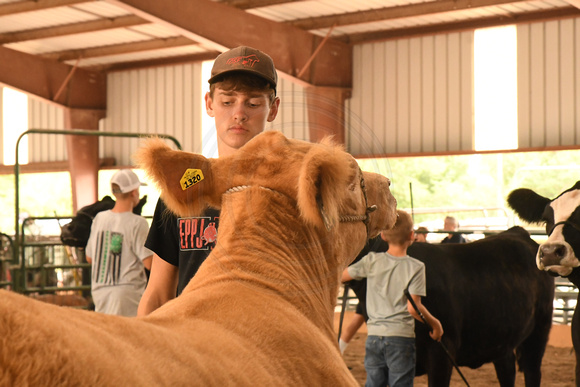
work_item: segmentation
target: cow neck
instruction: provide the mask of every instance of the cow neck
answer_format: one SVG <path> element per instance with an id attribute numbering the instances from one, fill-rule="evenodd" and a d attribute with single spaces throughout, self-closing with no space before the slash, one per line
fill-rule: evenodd
<path id="1" fill-rule="evenodd" d="M 369 214 L 373 212 L 377 209 L 377 205 L 368 206 L 368 201 L 364 179 L 361 170 L 360 186 L 363 194 L 365 213 L 363 214 L 347 214 L 339 215 L 339 222 L 345 223 L 348 222 L 363 222 L 367 231 L 367 239 L 370 239 L 369 220 L 370 219 Z M 325 213 L 323 206 L 319 202 L 319 208 L 324 223 L 328 232 L 333 228 Z M 240 185 L 229 189 L 224 193 L 229 194 L 239 192 L 252 187 L 249 185 Z M 295 200 L 278 191 L 264 186 L 256 186 L 262 189 L 267 190 L 287 197 L 291 200 Z"/>
<path id="2" fill-rule="evenodd" d="M 278 191 L 264 187 L 243 186 L 230 189 L 224 197 L 222 204 L 217 244 L 208 260 L 214 265 L 218 265 L 224 276 L 236 279 L 250 285 L 269 290 L 284 298 L 298 308 L 319 326 L 328 326 L 332 331 L 332 311 L 337 297 L 339 272 L 338 258 L 343 256 L 337 250 L 329 235 L 335 235 L 306 224 L 301 220 L 296 200 Z M 320 315 L 316 315 L 315 311 L 326 311 Z"/>
<path id="3" fill-rule="evenodd" d="M 580 268 L 574 268 L 570 274 L 566 278 L 575 285 L 575 286 L 580 287 Z"/>

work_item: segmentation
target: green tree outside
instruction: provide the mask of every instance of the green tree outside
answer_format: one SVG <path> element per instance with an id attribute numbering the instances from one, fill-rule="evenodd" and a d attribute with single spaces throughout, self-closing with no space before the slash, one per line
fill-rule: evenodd
<path id="1" fill-rule="evenodd" d="M 445 209 L 462 208 L 505 208 L 511 218 L 514 214 L 507 208 L 506 199 L 511 190 L 522 187 L 529 188 L 546 197 L 553 198 L 580 179 L 580 150 L 542 152 L 514 152 L 510 153 L 449 156 L 432 156 L 358 160 L 363 170 L 380 173 L 390 178 L 392 182 L 391 189 L 398 202 L 398 208 L 441 208 Z M 72 198 L 69 172 L 54 173 L 20 174 L 20 213 L 36 217 L 72 216 Z M 14 231 L 14 175 L 1 175 L 0 180 L 0 232 L 12 235 Z M 148 194 L 148 202 L 142 213 L 146 216 L 153 214 L 158 195 L 154 186 L 141 187 L 141 196 Z M 109 179 L 116 170 L 102 170 L 99 174 L 98 198 L 110 195 Z M 416 223 L 442 219 L 441 213 L 414 216 Z M 146 182 L 143 171 L 136 171 L 142 180 Z M 458 218 L 475 215 L 463 213 Z"/>

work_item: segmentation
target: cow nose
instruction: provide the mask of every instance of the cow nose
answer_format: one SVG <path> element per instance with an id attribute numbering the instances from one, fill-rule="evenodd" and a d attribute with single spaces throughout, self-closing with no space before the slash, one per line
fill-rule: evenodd
<path id="1" fill-rule="evenodd" d="M 547 243 L 542 245 L 541 245 L 539 250 L 540 254 L 540 261 L 546 266 L 560 265 L 561 260 L 565 257 L 567 253 L 567 249 L 564 245 L 557 243 Z"/>

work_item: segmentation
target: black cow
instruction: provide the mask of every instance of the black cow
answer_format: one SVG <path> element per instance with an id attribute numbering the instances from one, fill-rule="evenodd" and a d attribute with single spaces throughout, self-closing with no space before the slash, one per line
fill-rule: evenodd
<path id="1" fill-rule="evenodd" d="M 511 192 L 508 197 L 508 203 L 521 219 L 531 223 L 545 224 L 545 228 L 549 238 L 538 247 L 536 258 L 536 263 L 538 268 L 555 276 L 567 277 L 575 286 L 580 287 L 580 238 L 580 180 L 574 186 L 563 192 L 554 199 L 549 199 L 542 196 L 529 189 L 518 189 Z M 576 355 L 576 386 L 580 386 L 580 313 L 576 308 L 571 325 L 573 347 Z"/>
<path id="2" fill-rule="evenodd" d="M 441 244 L 415 243 L 408 249 L 408 254 L 424 262 L 426 269 L 427 295 L 422 302 L 432 314 L 440 320 L 444 328 L 443 343 L 458 365 L 476 368 L 493 361 L 500 386 L 515 386 L 516 360 L 525 377 L 526 386 L 540 386 L 541 374 L 541 364 L 552 323 L 554 278 L 536 269 L 534 259 L 538 246 L 524 229 L 515 227 L 505 232 L 466 244 Z M 417 322 L 415 326 L 417 355 L 416 375 L 428 374 L 429 386 L 449 386 L 453 365 L 440 345 L 429 337 L 425 325 Z"/>
<path id="3" fill-rule="evenodd" d="M 85 248 L 89 238 L 92 222 L 97 213 L 114 208 L 115 200 L 109 196 L 106 196 L 102 199 L 92 204 L 84 207 L 77 211 L 77 215 L 68 223 L 62 227 L 61 234 L 61 240 L 64 245 Z M 140 215 L 143 207 L 147 201 L 147 195 L 144 195 L 140 200 L 139 204 L 133 209 L 133 213 Z"/>

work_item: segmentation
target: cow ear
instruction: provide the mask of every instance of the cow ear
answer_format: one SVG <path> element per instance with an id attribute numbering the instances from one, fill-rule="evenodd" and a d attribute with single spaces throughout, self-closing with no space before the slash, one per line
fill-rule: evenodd
<path id="1" fill-rule="evenodd" d="M 520 218 L 530 223 L 538 223 L 543 221 L 542 216 L 546 206 L 551 202 L 551 200 L 540 195 L 529 189 L 521 188 L 513 191 L 509 194 L 507 200 L 508 204 L 516 213 Z"/>
<path id="2" fill-rule="evenodd" d="M 350 176 L 348 172 L 351 166 L 348 159 L 344 157 L 344 153 L 339 146 L 324 145 L 318 144 L 307 153 L 301 166 L 298 183 L 297 203 L 302 216 L 307 223 L 329 230 L 339 222 L 339 209 L 342 193 L 346 188 Z"/>
<path id="3" fill-rule="evenodd" d="M 214 191 L 214 177 L 212 171 L 212 160 L 198 154 L 173 150 L 160 138 L 150 138 L 144 142 L 134 155 L 135 163 L 145 171 L 149 178 L 161 192 L 161 197 L 171 211 L 182 216 L 198 216 L 209 205 L 218 208 L 221 202 L 221 194 Z"/>

